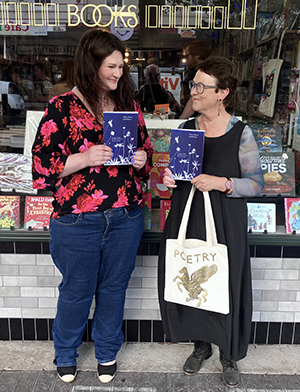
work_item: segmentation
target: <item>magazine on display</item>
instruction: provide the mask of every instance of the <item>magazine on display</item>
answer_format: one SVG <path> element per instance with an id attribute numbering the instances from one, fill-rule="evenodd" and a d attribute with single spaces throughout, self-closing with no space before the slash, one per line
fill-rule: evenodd
<path id="1" fill-rule="evenodd" d="M 248 231 L 257 232 L 276 232 L 276 207 L 275 203 L 247 203 L 248 215 Z"/>
<path id="2" fill-rule="evenodd" d="M 138 112 L 103 112 L 103 124 L 104 144 L 112 148 L 114 155 L 105 165 L 132 165 L 131 157 L 137 149 L 137 140 L 138 118 Z"/>
<path id="3" fill-rule="evenodd" d="M 165 152 L 161 152 L 159 153 L 153 153 L 152 160 L 153 166 L 150 173 L 150 182 L 149 189 L 153 197 L 157 196 L 164 199 L 169 199 L 173 193 L 163 184 L 163 175 L 165 170 L 169 165 L 169 153 Z"/>
<path id="4" fill-rule="evenodd" d="M 286 233 L 292 233 L 294 232 L 300 234 L 300 198 L 285 198 L 284 201 L 285 215 L 285 219 Z"/>
<path id="5" fill-rule="evenodd" d="M 0 229 L 20 228 L 20 196 L 1 195 L 0 198 Z"/>
<path id="6" fill-rule="evenodd" d="M 279 153 L 281 152 L 268 153 L 260 152 L 260 157 L 261 167 L 263 172 L 264 182 L 264 187 L 261 192 L 261 196 L 265 195 L 268 196 L 276 196 L 278 195 L 291 197 L 295 196 L 295 160 L 293 152 L 289 152 Z"/>
<path id="7" fill-rule="evenodd" d="M 45 228 L 49 229 L 49 222 L 51 214 L 53 210 L 52 202 L 54 197 L 30 196 L 26 196 L 25 201 L 24 224 L 24 228 L 38 229 L 42 230 Z"/>
<path id="8" fill-rule="evenodd" d="M 175 180 L 180 180 L 191 181 L 196 176 L 202 173 L 203 152 L 204 146 L 204 141 L 205 131 L 201 130 L 177 129 L 171 129 L 170 154 L 170 158 L 169 167 Z"/>

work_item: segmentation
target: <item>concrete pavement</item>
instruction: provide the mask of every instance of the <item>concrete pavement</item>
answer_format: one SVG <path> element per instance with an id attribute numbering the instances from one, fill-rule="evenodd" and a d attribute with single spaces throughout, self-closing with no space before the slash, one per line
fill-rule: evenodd
<path id="1" fill-rule="evenodd" d="M 0 392 L 66 392 L 95 391 L 133 392 L 210 392 L 227 391 L 231 389 L 224 386 L 221 380 L 221 367 L 218 357 L 218 348 L 213 346 L 213 355 L 209 360 L 205 361 L 199 373 L 194 376 L 188 376 L 182 373 L 182 365 L 193 348 L 193 344 L 127 343 L 123 345 L 117 357 L 118 365 L 118 371 L 114 380 L 108 384 L 101 384 L 96 375 L 97 364 L 94 355 L 93 343 L 84 343 L 79 350 L 78 367 L 79 371 L 76 379 L 73 383 L 65 384 L 56 376 L 55 368 L 52 362 L 54 354 L 53 341 L 0 341 Z M 261 392 L 265 391 L 280 392 L 284 391 L 295 392 L 300 392 L 300 345 L 249 345 L 248 357 L 238 362 L 242 381 L 240 386 L 233 390 L 237 392 Z"/>

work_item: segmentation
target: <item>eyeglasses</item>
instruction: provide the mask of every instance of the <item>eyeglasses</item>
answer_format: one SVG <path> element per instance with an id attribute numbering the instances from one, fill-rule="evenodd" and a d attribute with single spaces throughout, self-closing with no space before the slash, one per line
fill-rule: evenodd
<path id="1" fill-rule="evenodd" d="M 206 85 L 200 82 L 201 83 L 196 83 L 192 80 L 190 81 L 189 82 L 189 88 L 191 91 L 194 87 L 195 88 L 198 94 L 203 94 L 206 87 L 207 88 L 217 88 L 218 90 L 218 86 L 214 85 Z"/>

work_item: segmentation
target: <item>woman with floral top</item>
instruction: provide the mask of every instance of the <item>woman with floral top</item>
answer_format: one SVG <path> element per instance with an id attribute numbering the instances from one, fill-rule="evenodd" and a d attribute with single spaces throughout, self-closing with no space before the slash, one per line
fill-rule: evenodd
<path id="1" fill-rule="evenodd" d="M 134 100 L 134 88 L 124 61 L 125 50 L 121 41 L 110 33 L 93 29 L 84 34 L 79 43 L 75 56 L 75 87 L 72 91 L 51 99 L 41 121 L 33 147 L 33 180 L 35 189 L 51 189 L 54 197 L 53 205 L 54 209 L 50 222 L 50 249 L 53 260 L 62 275 L 57 306 L 57 312 L 52 331 L 55 349 L 55 364 L 60 378 L 66 382 L 74 381 L 77 371 L 76 365 L 77 349 L 81 344 L 94 295 L 95 307 L 92 325 L 92 337 L 95 347 L 95 355 L 98 362 L 97 374 L 101 382 L 110 382 L 116 372 L 116 356 L 123 342 L 122 324 L 126 288 L 135 264 L 136 253 L 143 233 L 143 214 L 140 205 L 142 198 L 141 179 L 149 174 L 153 152 L 140 108 Z M 103 166 L 113 155 L 111 148 L 103 144 L 103 111 L 138 111 L 138 148 L 132 157 L 132 165 L 120 166 Z"/>

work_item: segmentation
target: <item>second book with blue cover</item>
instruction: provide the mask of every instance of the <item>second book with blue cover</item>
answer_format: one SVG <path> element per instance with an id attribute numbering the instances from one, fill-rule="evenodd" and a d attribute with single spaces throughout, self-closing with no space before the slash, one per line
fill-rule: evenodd
<path id="1" fill-rule="evenodd" d="M 110 147 L 114 154 L 113 158 L 104 165 L 132 165 L 131 157 L 137 149 L 137 140 L 138 118 L 138 112 L 103 112 L 103 130 L 104 144 Z"/>
<path id="2" fill-rule="evenodd" d="M 175 180 L 182 180 L 189 181 L 202 173 L 203 151 L 204 147 L 205 131 L 203 130 L 175 129 L 171 129 L 170 155 L 169 166 Z"/>

